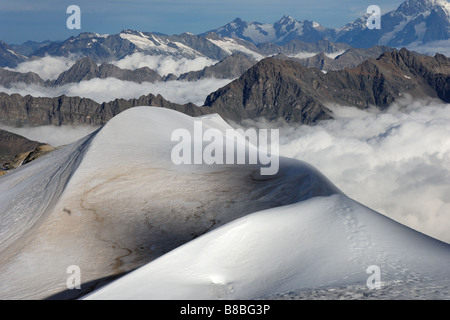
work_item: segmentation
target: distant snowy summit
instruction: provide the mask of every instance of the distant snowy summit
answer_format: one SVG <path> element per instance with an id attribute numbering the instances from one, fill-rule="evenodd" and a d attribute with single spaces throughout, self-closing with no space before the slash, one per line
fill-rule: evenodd
<path id="1" fill-rule="evenodd" d="M 314 42 L 325 38 L 331 41 L 347 43 L 354 47 L 369 47 L 377 45 L 384 45 L 396 47 L 408 45 L 417 42 L 424 44 L 429 42 L 450 39 L 450 4 L 444 0 L 406 0 L 395 10 L 382 14 L 380 30 L 369 30 L 366 25 L 368 14 L 339 28 L 328 28 L 315 21 L 299 21 L 287 15 L 283 17 L 278 21 L 272 24 L 255 22 L 247 22 L 238 18 L 222 27 L 209 31 L 204 34 L 214 33 L 222 37 L 235 37 L 249 41 L 255 44 L 260 44 L 269 42 L 283 45 L 294 39 L 307 42 Z"/>
<path id="2" fill-rule="evenodd" d="M 285 15 L 278 21 L 273 24 L 267 23 L 251 22 L 247 22 L 237 18 L 231 22 L 219 28 L 207 32 L 202 35 L 207 35 L 213 33 L 221 37 L 238 38 L 257 44 L 268 43 L 285 44 L 295 39 L 306 42 L 315 42 L 328 37 L 332 37 L 332 30 L 322 26 L 318 23 L 313 21 L 298 21 L 289 15 Z"/>
<path id="3" fill-rule="evenodd" d="M 9 45 L 0 41 L 0 67 L 13 67 L 33 56 L 68 56 L 72 55 L 87 56 L 98 62 L 117 60 L 138 52 L 148 55 L 160 55 L 191 59 L 203 57 L 219 61 L 234 53 L 243 53 L 254 59 L 259 59 L 281 52 L 285 52 L 307 44 L 313 45 L 325 40 L 329 47 L 340 47 L 340 49 L 322 48 L 320 52 L 331 53 L 351 47 L 360 48 L 368 48 L 379 45 L 389 46 L 399 48 L 403 47 L 422 48 L 419 52 L 426 52 L 425 48 L 431 44 L 440 50 L 428 54 L 445 53 L 441 48 L 448 48 L 450 40 L 450 4 L 445 0 L 406 0 L 395 10 L 385 13 L 381 6 L 381 29 L 367 29 L 367 21 L 370 15 L 367 14 L 339 28 L 328 28 L 315 21 L 299 21 L 288 15 L 283 16 L 278 22 L 270 23 L 248 22 L 238 18 L 223 26 L 198 35 L 186 32 L 178 35 L 167 35 L 160 33 L 129 30 L 124 30 L 117 34 L 104 35 L 86 32 L 63 41 L 37 43 L 29 41 L 21 45 Z M 307 52 L 314 52 L 312 46 Z"/>

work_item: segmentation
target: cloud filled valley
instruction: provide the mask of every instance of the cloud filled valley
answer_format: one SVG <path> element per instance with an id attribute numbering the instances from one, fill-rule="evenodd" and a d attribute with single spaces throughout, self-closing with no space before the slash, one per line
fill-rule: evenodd
<path id="1" fill-rule="evenodd" d="M 406 98 L 392 105 L 385 113 L 373 110 L 362 111 L 352 107 L 330 106 L 334 113 L 335 119 L 321 122 L 315 126 L 296 126 L 281 122 L 275 123 L 246 121 L 243 127 L 280 127 L 280 154 L 308 162 L 320 170 L 348 196 L 389 217 L 410 227 L 446 242 L 450 243 L 448 228 L 450 224 L 450 105 L 437 100 L 428 100 L 416 101 Z"/>
<path id="2" fill-rule="evenodd" d="M 42 79 L 47 80 L 52 80 L 57 78 L 59 74 L 67 70 L 76 63 L 77 59 L 77 55 L 72 55 L 68 57 L 63 57 L 47 56 L 23 62 L 19 64 L 14 68 L 5 68 L 12 71 L 25 73 L 28 72 L 33 72 L 39 75 Z"/>
<path id="3" fill-rule="evenodd" d="M 155 95 L 160 94 L 166 99 L 172 102 L 182 104 L 191 102 L 201 106 L 208 94 L 229 83 L 233 79 L 222 79 L 208 78 L 195 81 L 185 81 L 147 82 L 137 83 L 109 77 L 105 79 L 94 78 L 90 80 L 56 86 L 43 87 L 35 84 L 27 84 L 19 82 L 13 84 L 7 88 L 0 86 L 0 91 L 10 94 L 17 93 L 23 96 L 28 95 L 39 97 L 57 97 L 63 95 L 89 98 L 99 103 L 112 101 L 117 98 L 130 99 L 151 93 Z M 200 70 L 215 63 L 216 61 L 201 57 L 194 59 L 181 58 L 177 59 L 170 56 L 153 56 L 137 53 L 110 63 L 123 69 L 134 70 L 138 68 L 147 67 L 156 71 L 161 77 L 170 74 L 180 75 L 187 72 Z M 49 56 L 21 63 L 15 69 L 5 68 L 10 70 L 23 73 L 30 72 L 36 72 L 43 80 L 53 80 L 76 63 L 79 57 L 72 55 L 68 57 L 57 57 Z"/>
<path id="4" fill-rule="evenodd" d="M 390 106 L 388 110 L 381 112 L 374 109 L 360 110 L 353 107 L 337 106 L 328 106 L 333 111 L 335 119 L 321 122 L 314 126 L 289 124 L 281 120 L 277 122 L 246 120 L 241 125 L 231 122 L 234 127 L 280 128 L 280 155 L 305 161 L 315 166 L 343 191 L 348 196 L 410 227 L 446 242 L 450 243 L 448 228 L 450 224 L 450 201 L 448 196 L 450 192 L 450 105 L 433 99 L 417 101 L 405 98 Z M 53 126 L 14 128 L 0 125 L 2 129 L 22 135 L 29 139 L 51 144 L 57 146 L 73 142 L 94 131 L 96 127 L 82 126 Z M 167 95 L 172 98 L 181 93 L 188 95 L 192 92 L 199 93 L 199 87 L 181 88 L 170 86 L 170 82 L 162 84 L 167 86 Z M 97 79 L 86 82 L 86 87 L 91 82 L 106 82 Z M 117 86 L 123 85 L 122 81 L 117 80 Z M 205 95 L 209 89 L 205 86 Z"/>
<path id="5" fill-rule="evenodd" d="M 173 74 L 177 76 L 187 72 L 200 70 L 217 62 L 219 62 L 205 57 L 198 57 L 194 59 L 183 58 L 176 58 L 172 56 L 154 55 L 148 55 L 138 52 L 131 55 L 128 55 L 119 60 L 109 61 L 108 63 L 112 64 L 122 69 L 133 70 L 144 67 L 147 67 L 155 71 L 161 76 L 165 76 L 169 74 Z M 67 56 L 47 56 L 26 61 L 19 64 L 14 68 L 5 68 L 9 70 L 23 73 L 30 72 L 37 73 L 43 80 L 55 80 L 62 72 L 66 71 L 78 61 L 82 56 L 74 54 Z"/>
<path id="6" fill-rule="evenodd" d="M 183 104 L 191 102 L 197 105 L 202 105 L 207 95 L 232 81 L 225 79 L 204 79 L 193 82 L 181 81 L 174 81 L 150 83 L 147 82 L 139 84 L 129 81 L 125 81 L 112 78 L 107 79 L 94 79 L 78 83 L 70 84 L 54 87 L 43 87 L 35 85 L 28 85 L 21 83 L 17 83 L 11 88 L 0 87 L 0 91 L 10 94 L 17 93 L 23 95 L 31 95 L 37 97 L 57 97 L 61 95 L 74 96 L 89 98 L 99 103 L 112 101 L 117 98 L 132 99 L 151 93 L 155 95 L 160 94 L 166 99 L 172 102 Z"/>
<path id="7" fill-rule="evenodd" d="M 20 127 L 18 128 L 5 125 L 0 122 L 0 129 L 8 131 L 17 134 L 26 138 L 33 141 L 37 141 L 43 143 L 48 144 L 54 147 L 58 147 L 72 143 L 88 135 L 94 131 L 99 128 L 92 126 L 49 126 L 27 127 Z"/>
<path id="8" fill-rule="evenodd" d="M 194 59 L 181 58 L 177 59 L 171 56 L 152 56 L 138 52 L 131 55 L 127 56 L 120 60 L 114 61 L 111 63 L 123 69 L 135 70 L 139 68 L 146 67 L 156 71 L 159 75 L 164 76 L 172 73 L 177 76 L 187 72 L 199 70 L 218 62 L 214 60 L 204 57 L 198 57 Z"/>
<path id="9" fill-rule="evenodd" d="M 397 9 L 380 14 L 358 6 L 358 17 L 341 27 L 328 28 L 316 19 L 300 20 L 287 14 L 274 23 L 250 21 L 245 15 L 221 26 L 215 20 L 198 35 L 192 29 L 170 35 L 154 28 L 115 25 L 110 31 L 87 28 L 90 16 L 87 4 L 83 6 L 83 30 L 74 30 L 68 39 L 18 42 L 0 39 L 0 299 L 185 300 L 243 300 L 288 300 L 450 299 L 450 6 L 447 0 L 405 0 Z M 165 310 L 168 319 L 185 313 L 178 307 Z M 270 317 L 279 312 L 268 302 Z M 128 9 L 138 18 L 136 3 Z M 183 20 L 183 30 L 192 25 Z M 380 29 L 373 19 L 383 21 Z"/>

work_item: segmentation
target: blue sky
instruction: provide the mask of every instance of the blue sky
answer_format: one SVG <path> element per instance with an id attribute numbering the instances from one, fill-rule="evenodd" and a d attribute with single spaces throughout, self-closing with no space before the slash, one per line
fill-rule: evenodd
<path id="1" fill-rule="evenodd" d="M 188 32 L 198 34 L 221 26 L 239 17 L 244 20 L 266 23 L 273 23 L 286 14 L 290 15 L 298 20 L 314 20 L 327 27 L 339 27 L 361 16 L 369 5 L 377 4 L 384 14 L 398 7 L 402 0 L 350 0 L 346 1 L 332 0 L 247 0 L 195 0 L 191 1 L 177 0 L 133 0 L 129 1 L 117 0 L 0 0 L 0 39 L 11 44 L 19 44 L 29 40 L 40 41 L 47 40 L 62 40 L 82 32 L 93 32 L 114 34 L 126 29 L 173 34 Z M 80 6 L 81 12 L 81 30 L 69 30 L 66 26 L 66 21 L 69 16 L 66 12 L 67 7 L 72 4 Z"/>

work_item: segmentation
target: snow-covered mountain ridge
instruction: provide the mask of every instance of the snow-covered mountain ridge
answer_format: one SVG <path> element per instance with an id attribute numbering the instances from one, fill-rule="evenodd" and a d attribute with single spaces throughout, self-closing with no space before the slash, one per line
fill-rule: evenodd
<path id="1" fill-rule="evenodd" d="M 98 131 L 87 137 L 0 178 L 2 223 L 1 228 L 0 294 L 2 299 L 72 298 L 81 296 L 138 267 L 143 267 L 92 295 L 90 299 L 168 299 L 223 299 L 268 297 L 293 290 L 305 290 L 323 286 L 364 285 L 369 276 L 365 271 L 371 264 L 381 267 L 381 279 L 389 289 L 389 283 L 405 282 L 410 287 L 443 283 L 450 278 L 450 246 L 401 225 L 349 199 L 319 172 L 306 163 L 288 158 L 280 158 L 280 170 L 275 176 L 260 176 L 258 165 L 174 165 L 171 160 L 172 146 L 171 133 L 180 127 L 192 132 L 194 121 L 201 121 L 206 128 L 215 128 L 223 132 L 231 127 L 217 115 L 211 115 L 195 118 L 164 108 L 136 107 L 119 114 Z M 67 267 L 77 265 L 81 271 L 81 290 L 67 290 Z M 440 298 L 448 296 L 448 287 L 439 291 Z"/>

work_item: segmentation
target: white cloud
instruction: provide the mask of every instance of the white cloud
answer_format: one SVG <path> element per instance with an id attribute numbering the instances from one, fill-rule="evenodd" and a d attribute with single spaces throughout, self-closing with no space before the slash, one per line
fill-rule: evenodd
<path id="1" fill-rule="evenodd" d="M 293 55 L 290 55 L 290 57 L 301 59 L 304 59 L 313 57 L 319 54 L 319 52 L 300 52 Z M 341 50 L 343 51 L 340 51 L 332 53 L 327 53 L 325 54 L 328 58 L 333 59 L 342 54 L 346 51 L 345 50 Z"/>
<path id="2" fill-rule="evenodd" d="M 318 54 L 319 53 L 311 52 L 300 52 L 294 55 L 290 55 L 290 57 L 301 59 L 311 58 L 312 57 Z"/>
<path id="3" fill-rule="evenodd" d="M 205 67 L 210 66 L 218 62 L 205 57 L 200 57 L 193 59 L 182 58 L 180 59 L 170 56 L 152 56 L 141 53 L 135 53 L 125 57 L 120 60 L 108 62 L 123 69 L 134 70 L 143 67 L 148 67 L 162 76 L 172 73 L 178 76 L 187 72 L 200 70 Z M 54 80 L 63 72 L 73 66 L 80 57 L 72 55 L 68 57 L 48 56 L 23 62 L 14 68 L 6 68 L 6 69 L 22 73 L 31 72 L 36 72 L 43 80 Z"/>
<path id="4" fill-rule="evenodd" d="M 263 126 L 280 127 L 280 154 L 308 162 L 315 166 L 350 197 L 408 226 L 446 242 L 450 243 L 450 106 L 439 101 L 415 101 L 404 99 L 385 112 L 363 111 L 350 107 L 331 106 L 335 113 L 336 120 L 324 121 L 315 126 L 288 125 L 281 121 L 275 124 L 247 122 L 245 126 Z"/>
<path id="5" fill-rule="evenodd" d="M 177 59 L 171 56 L 152 56 L 141 53 L 134 53 L 134 54 L 127 56 L 120 60 L 112 62 L 111 63 L 123 69 L 130 69 L 132 70 L 143 67 L 147 67 L 155 71 L 162 76 L 172 73 L 178 76 L 187 72 L 200 70 L 207 66 L 217 63 L 217 61 L 204 57 L 200 57 L 193 59 L 189 59 L 185 58 Z"/>
<path id="6" fill-rule="evenodd" d="M 409 50 L 424 54 L 433 56 L 437 53 L 439 53 L 448 56 L 446 57 L 450 57 L 450 39 L 446 39 L 448 40 L 441 40 L 429 42 L 425 44 L 421 42 L 417 42 L 409 44 L 409 45 L 405 47 Z"/>
<path id="7" fill-rule="evenodd" d="M 8 131 L 22 136 L 28 139 L 52 145 L 52 146 L 57 147 L 64 145 L 69 144 L 78 140 L 95 131 L 99 127 L 89 126 L 49 126 L 29 127 L 25 127 L 17 128 L 4 125 L 0 123 L 0 129 Z"/>
<path id="8" fill-rule="evenodd" d="M 127 99 L 136 98 L 151 93 L 155 95 L 160 94 L 166 99 L 172 102 L 182 104 L 190 102 L 194 103 L 198 105 L 202 105 L 207 95 L 228 84 L 232 80 L 226 80 L 210 78 L 193 82 L 181 81 L 176 81 L 149 83 L 144 82 L 140 84 L 134 82 L 118 80 L 112 77 L 107 79 L 94 79 L 87 81 L 55 87 L 42 87 L 35 85 L 28 85 L 21 83 L 17 83 L 14 87 L 10 88 L 0 87 L 0 92 L 4 92 L 9 94 L 16 93 L 23 95 L 31 95 L 35 97 L 56 97 L 64 94 L 68 96 L 77 96 L 89 98 L 99 103 L 112 101 L 117 98 L 122 98 Z"/>
<path id="9" fill-rule="evenodd" d="M 74 65 L 77 60 L 75 56 L 65 57 L 45 56 L 45 57 L 23 62 L 19 64 L 14 68 L 5 68 L 13 71 L 25 73 L 28 72 L 34 72 L 38 74 L 42 79 L 47 80 L 53 80 L 57 78 L 61 73 L 67 70 Z"/>

